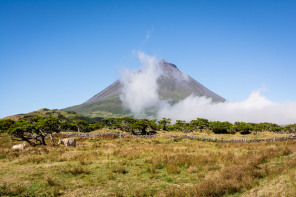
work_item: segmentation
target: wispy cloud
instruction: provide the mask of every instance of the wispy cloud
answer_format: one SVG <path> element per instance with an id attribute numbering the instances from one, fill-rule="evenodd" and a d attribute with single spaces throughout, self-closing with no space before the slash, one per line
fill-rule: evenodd
<path id="1" fill-rule="evenodd" d="M 144 40 L 143 39 L 143 43 L 145 43 L 149 40 L 151 36 L 154 31 L 154 30 L 153 26 L 149 31 L 146 32 L 146 36 Z"/>

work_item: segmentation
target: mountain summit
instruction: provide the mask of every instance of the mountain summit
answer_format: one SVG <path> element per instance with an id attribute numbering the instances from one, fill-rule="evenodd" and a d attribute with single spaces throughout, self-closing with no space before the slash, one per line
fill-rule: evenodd
<path id="1" fill-rule="evenodd" d="M 161 100 L 167 99 L 171 104 L 173 104 L 183 99 L 192 94 L 196 96 L 204 96 L 208 98 L 211 98 L 213 102 L 224 102 L 225 99 L 211 91 L 194 79 L 185 73 L 179 70 L 175 64 L 170 63 L 163 59 L 158 63 L 163 73 L 157 80 L 158 88 L 158 94 Z M 120 97 L 123 91 L 123 87 L 119 79 L 109 86 L 82 104 L 66 108 L 63 110 L 70 111 L 75 111 L 87 116 L 96 117 L 113 117 L 132 116 L 133 114 L 127 109 L 123 107 Z"/>
<path id="2" fill-rule="evenodd" d="M 178 102 L 178 101 L 183 99 L 192 94 L 196 96 L 204 96 L 210 98 L 212 98 L 214 102 L 223 102 L 226 100 L 225 99 L 211 91 L 204 86 L 200 83 L 185 73 L 179 70 L 175 64 L 170 63 L 165 60 L 161 60 L 160 63 L 159 63 L 164 73 L 158 80 L 159 90 L 159 94 L 161 98 L 173 100 L 174 102 Z"/>

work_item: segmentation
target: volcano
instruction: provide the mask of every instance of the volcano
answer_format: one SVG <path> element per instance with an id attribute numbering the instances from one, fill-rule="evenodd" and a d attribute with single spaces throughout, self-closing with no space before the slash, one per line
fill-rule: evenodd
<path id="1" fill-rule="evenodd" d="M 211 98 L 213 102 L 224 102 L 225 99 L 213 92 L 191 77 L 185 73 L 179 70 L 175 64 L 170 63 L 165 60 L 160 60 L 159 65 L 162 70 L 163 74 L 159 77 L 157 81 L 158 87 L 158 92 L 160 99 L 164 99 L 168 100 L 172 104 L 173 104 L 183 99 L 192 94 L 196 96 L 203 96 L 209 98 Z M 114 117 L 121 117 L 128 116 L 132 117 L 134 115 L 127 108 L 123 107 L 120 97 L 123 87 L 119 79 L 109 86 L 85 102 L 79 105 L 74 106 L 63 109 L 63 110 L 68 111 L 74 111 L 90 117 L 103 117 L 107 118 Z"/>

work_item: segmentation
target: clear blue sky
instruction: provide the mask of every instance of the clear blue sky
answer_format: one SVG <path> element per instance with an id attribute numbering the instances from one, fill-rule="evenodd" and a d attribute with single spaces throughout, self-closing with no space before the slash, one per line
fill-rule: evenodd
<path id="1" fill-rule="evenodd" d="M 141 66 L 131 51 L 140 50 L 150 55 L 156 56 L 160 59 L 164 58 L 177 65 L 179 69 L 187 73 L 213 91 L 231 101 L 239 101 L 247 98 L 251 91 L 261 88 L 268 89 L 263 94 L 269 99 L 276 102 L 289 101 L 296 101 L 296 1 L 248 0 L 234 0 L 156 1 L 115 1 L 111 0 L 99 1 L 62 1 L 28 1 L 0 0 L 0 117 L 33 111 L 42 108 L 58 109 L 82 103 L 119 78 L 121 68 L 136 68 Z"/>

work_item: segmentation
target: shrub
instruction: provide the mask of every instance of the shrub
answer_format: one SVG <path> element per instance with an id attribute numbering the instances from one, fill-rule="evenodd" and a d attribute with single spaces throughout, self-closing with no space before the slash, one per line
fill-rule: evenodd
<path id="1" fill-rule="evenodd" d="M 124 174 L 128 173 L 128 172 L 124 166 L 115 166 L 112 170 L 113 173 L 119 173 Z"/>
<path id="2" fill-rule="evenodd" d="M 46 180 L 47 184 L 51 186 L 55 186 L 59 184 L 51 177 L 47 177 Z"/>
<path id="3" fill-rule="evenodd" d="M 0 196 L 19 196 L 19 195 L 24 193 L 26 190 L 27 189 L 23 186 L 22 185 L 12 186 L 4 184 L 0 186 Z"/>
<path id="4" fill-rule="evenodd" d="M 108 180 L 112 180 L 116 178 L 115 177 L 112 171 L 111 170 L 108 174 Z"/>
<path id="5" fill-rule="evenodd" d="M 62 171 L 64 173 L 69 173 L 73 175 L 86 174 L 90 174 L 90 170 L 88 168 L 84 167 L 81 165 L 76 165 L 72 166 L 67 166 L 65 170 L 64 168 Z"/>
<path id="6" fill-rule="evenodd" d="M 228 122 L 222 122 L 217 121 L 213 122 L 210 122 L 209 125 L 213 132 L 217 134 L 227 133 L 231 131 L 232 124 Z"/>

